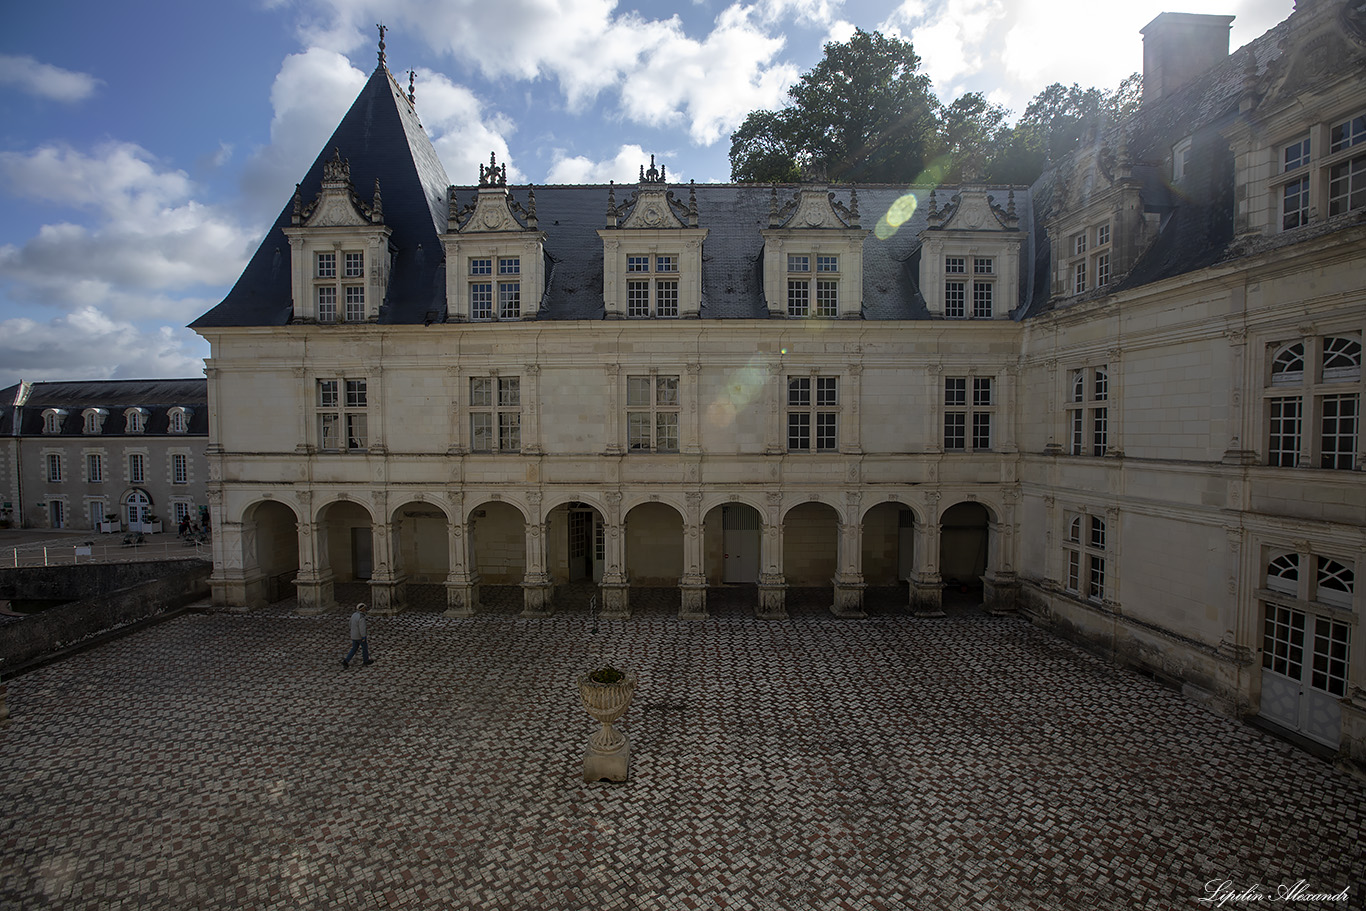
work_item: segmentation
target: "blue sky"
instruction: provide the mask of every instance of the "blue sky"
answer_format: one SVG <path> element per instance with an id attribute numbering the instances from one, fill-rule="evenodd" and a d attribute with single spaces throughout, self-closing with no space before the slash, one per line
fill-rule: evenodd
<path id="1" fill-rule="evenodd" d="M 0 37 L 0 348 L 0 389 L 19 380 L 200 376 L 208 345 L 183 326 L 221 299 L 376 64 L 377 21 L 388 25 L 387 60 L 394 74 L 417 70 L 417 107 L 453 183 L 471 184 L 492 150 L 518 184 L 631 181 L 652 152 L 674 180 L 727 180 L 729 134 L 751 109 L 781 107 L 787 87 L 819 60 L 824 42 L 845 39 L 856 26 L 910 38 L 942 101 L 979 90 L 1018 114 L 1033 95 L 1053 81 L 1111 88 L 1142 66 L 1141 28 L 1162 10 L 1236 15 L 1230 47 L 1241 46 L 1290 14 L 1294 0 L 1191 0 L 1173 6 L 1150 0 L 1105 5 L 1083 0 L 697 0 L 663 4 L 581 0 L 233 0 L 227 2 L 47 0 L 11 9 Z"/>

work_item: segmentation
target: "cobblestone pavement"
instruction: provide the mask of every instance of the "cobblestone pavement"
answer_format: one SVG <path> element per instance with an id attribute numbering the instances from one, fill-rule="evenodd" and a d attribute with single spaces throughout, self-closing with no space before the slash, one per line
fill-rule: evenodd
<path id="1" fill-rule="evenodd" d="M 347 614 L 298 618 L 287 603 L 255 614 L 191 611 L 9 681 L 10 725 L 0 730 L 0 907 L 18 909 L 434 908 L 509 909 L 1021 909 L 1198 908 L 1210 880 L 1273 897 L 1278 884 L 1321 893 L 1349 890 L 1347 901 L 1296 901 L 1280 908 L 1363 908 L 1366 785 L 1256 729 L 1209 713 L 1145 678 L 1113 667 L 1019 620 L 960 610 L 943 619 L 915 619 L 890 606 L 859 622 L 822 614 L 819 595 L 794 594 L 792 620 L 756 621 L 736 599 L 715 598 L 712 620 L 678 622 L 668 597 L 633 597 L 633 619 L 595 622 L 581 609 L 534 621 L 516 617 L 516 590 L 488 590 L 489 613 L 459 621 L 425 608 L 370 622 L 375 665 L 342 669 Z M 632 737 L 631 779 L 624 784 L 582 783 L 582 750 L 595 725 L 576 701 L 577 674 L 610 660 L 639 674 L 636 700 L 619 725 Z"/>

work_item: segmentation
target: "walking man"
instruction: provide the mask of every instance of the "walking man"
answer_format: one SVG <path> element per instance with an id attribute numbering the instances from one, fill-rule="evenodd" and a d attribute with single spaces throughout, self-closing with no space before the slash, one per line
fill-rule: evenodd
<path id="1" fill-rule="evenodd" d="M 366 603 L 358 603 L 355 610 L 350 619 L 350 635 L 352 642 L 351 648 L 342 662 L 343 667 L 349 667 L 349 662 L 355 656 L 357 649 L 361 651 L 364 667 L 373 663 L 368 654 L 368 643 L 366 619 L 367 607 Z"/>

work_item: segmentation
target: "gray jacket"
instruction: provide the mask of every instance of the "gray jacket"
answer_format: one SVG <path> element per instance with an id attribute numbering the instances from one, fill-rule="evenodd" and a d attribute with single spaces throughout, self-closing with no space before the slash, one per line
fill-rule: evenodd
<path id="1" fill-rule="evenodd" d="M 367 638 L 366 615 L 360 611 L 355 611 L 351 617 L 350 622 L 350 635 L 352 640 L 358 640 Z"/>

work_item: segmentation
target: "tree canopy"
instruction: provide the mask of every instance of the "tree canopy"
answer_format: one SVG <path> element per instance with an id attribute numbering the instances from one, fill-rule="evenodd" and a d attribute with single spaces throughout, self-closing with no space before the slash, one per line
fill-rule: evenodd
<path id="1" fill-rule="evenodd" d="M 1088 132 L 1128 115 L 1138 106 L 1142 78 L 1134 73 L 1113 92 L 1054 84 L 1037 94 L 1014 125 L 1007 124 L 1009 112 L 980 93 L 967 93 L 946 106 L 936 99 L 928 76 L 918 71 L 920 60 L 909 41 L 859 29 L 847 42 L 827 42 L 823 59 L 789 90 L 789 104 L 778 111 L 752 111 L 732 135 L 730 154 L 732 180 L 791 182 L 803 177 L 841 182 L 959 182 L 976 179 L 996 183 L 1030 184 L 1050 161 L 1069 153 Z"/>

